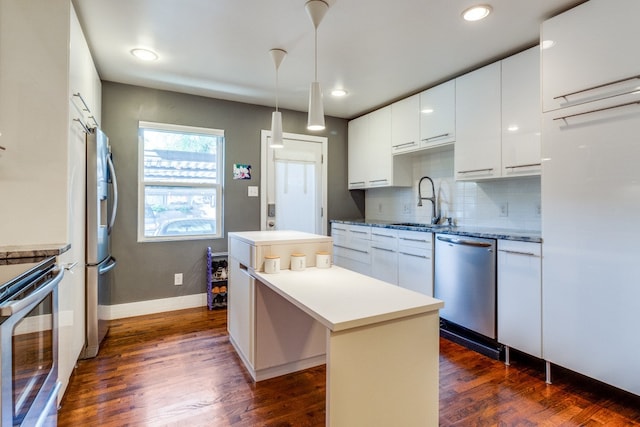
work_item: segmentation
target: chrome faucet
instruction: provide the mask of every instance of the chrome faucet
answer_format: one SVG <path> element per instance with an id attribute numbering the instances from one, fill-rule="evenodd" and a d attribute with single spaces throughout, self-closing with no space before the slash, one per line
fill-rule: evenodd
<path id="1" fill-rule="evenodd" d="M 431 224 L 436 225 L 440 219 L 440 215 L 437 215 L 437 202 L 434 184 L 432 178 L 425 176 L 420 179 L 418 186 L 418 206 L 422 206 L 422 200 L 428 200 L 432 202 L 432 213 Z M 421 185 L 423 180 L 425 179 L 430 181 L 432 189 L 432 197 L 422 197 L 421 190 Z"/>

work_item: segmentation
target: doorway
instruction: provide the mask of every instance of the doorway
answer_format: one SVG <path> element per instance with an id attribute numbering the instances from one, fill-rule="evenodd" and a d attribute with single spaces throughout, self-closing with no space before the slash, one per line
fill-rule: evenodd
<path id="1" fill-rule="evenodd" d="M 327 223 L 325 218 L 327 199 L 327 153 L 328 139 L 324 137 L 287 133 L 283 135 L 284 148 L 274 149 L 270 148 L 271 131 L 263 130 L 261 138 L 261 230 L 293 230 L 325 235 L 327 234 Z"/>

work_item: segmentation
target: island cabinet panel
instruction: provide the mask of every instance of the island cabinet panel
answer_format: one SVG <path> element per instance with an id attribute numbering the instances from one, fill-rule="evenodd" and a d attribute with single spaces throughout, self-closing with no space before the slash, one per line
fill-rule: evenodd
<path id="1" fill-rule="evenodd" d="M 229 277 L 233 284 L 229 286 L 228 295 L 227 325 L 231 342 L 238 352 L 244 363 L 253 366 L 254 360 L 253 340 L 255 323 L 254 318 L 255 285 L 254 280 L 245 266 L 232 255 L 229 259 Z"/>

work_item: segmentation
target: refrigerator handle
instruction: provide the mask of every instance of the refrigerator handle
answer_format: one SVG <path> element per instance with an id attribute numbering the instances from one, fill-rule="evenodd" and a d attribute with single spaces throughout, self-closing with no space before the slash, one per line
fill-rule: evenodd
<path id="1" fill-rule="evenodd" d="M 107 162 L 111 176 L 111 178 L 113 185 L 113 190 L 114 196 L 111 217 L 109 221 L 108 228 L 108 234 L 111 234 L 112 229 L 115 222 L 117 212 L 118 202 L 118 188 L 116 175 L 115 170 L 111 156 L 110 152 L 106 157 Z"/>

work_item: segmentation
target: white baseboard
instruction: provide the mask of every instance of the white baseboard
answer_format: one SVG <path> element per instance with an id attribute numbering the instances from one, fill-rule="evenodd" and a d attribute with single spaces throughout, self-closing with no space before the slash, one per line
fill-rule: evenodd
<path id="1" fill-rule="evenodd" d="M 104 306 L 104 318 L 111 320 L 170 311 L 206 306 L 207 304 L 207 296 L 205 292 L 200 294 L 196 294 L 170 298 L 159 299 L 114 305 L 108 306 Z"/>

